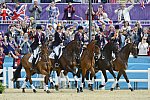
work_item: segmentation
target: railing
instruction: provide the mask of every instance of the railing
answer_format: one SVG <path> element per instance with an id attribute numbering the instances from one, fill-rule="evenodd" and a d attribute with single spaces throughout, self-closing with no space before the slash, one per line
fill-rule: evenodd
<path id="1" fill-rule="evenodd" d="M 81 23 L 85 23 L 85 21 L 88 25 L 88 20 L 81 20 L 83 21 L 79 20 L 59 20 L 58 23 L 65 22 L 67 22 L 69 24 L 73 24 L 74 22 Z M 22 22 L 11 20 L 5 20 L 7 21 L 0 20 L 0 24 L 3 24 L 1 25 L 6 24 L 6 25 L 9 24 L 7 25 L 15 23 L 20 23 Z M 49 20 L 36 20 L 35 22 L 38 24 L 48 24 L 49 22 Z M 150 25 L 150 20 L 139 20 L 139 21 L 141 24 L 142 25 Z M 136 25 L 134 24 L 138 21 L 136 20 L 131 20 L 130 24 L 131 23 L 130 25 Z M 93 20 L 93 22 L 97 22 L 99 20 Z M 117 24 L 117 21 L 113 21 L 116 22 Z M 28 23 L 28 22 L 27 21 L 27 23 Z M 114 22 L 114 24 L 115 24 L 115 23 Z"/>
<path id="2" fill-rule="evenodd" d="M 6 68 L 5 67 L 2 69 L 0 69 L 0 73 L 4 72 L 3 73 L 3 77 L 0 77 L 0 80 L 2 80 L 4 86 L 6 86 Z"/>
<path id="3" fill-rule="evenodd" d="M 148 78 L 146 79 L 129 79 L 131 83 L 132 82 L 136 82 L 134 83 L 139 82 L 147 82 L 148 84 L 148 90 L 150 90 L 150 68 L 147 69 L 149 70 L 126 70 L 127 73 L 148 73 Z M 8 88 L 15 88 L 13 86 L 13 82 L 11 80 L 13 76 L 13 71 L 15 70 L 11 67 L 9 67 L 8 70 L 8 84 L 9 82 Z M 101 72 L 101 78 L 102 79 L 95 79 L 95 82 L 104 82 L 104 78 Z M 32 81 L 42 81 L 45 79 L 43 78 L 32 78 Z M 72 82 L 76 81 L 72 78 L 69 78 L 70 83 L 71 82 Z M 26 79 L 24 78 L 19 78 L 18 81 L 23 81 Z M 114 82 L 114 79 L 108 79 L 108 82 Z M 125 82 L 125 79 L 120 79 L 119 82 Z M 64 78 L 62 78 L 61 81 L 66 81 L 66 79 Z M 21 72 L 24 72 L 26 70 L 22 69 Z M 98 71 L 100 72 L 102 71 Z M 103 89 L 105 89 L 104 87 Z"/>

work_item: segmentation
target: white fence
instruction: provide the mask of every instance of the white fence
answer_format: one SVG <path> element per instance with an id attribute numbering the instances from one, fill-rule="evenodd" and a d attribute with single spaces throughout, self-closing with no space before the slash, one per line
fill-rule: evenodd
<path id="1" fill-rule="evenodd" d="M 137 73 L 141 74 L 142 73 L 147 73 L 148 74 L 148 78 L 146 79 L 129 79 L 131 83 L 132 82 L 147 82 L 148 84 L 148 90 L 150 90 L 150 68 L 147 69 L 149 70 L 126 70 L 127 73 Z M 11 67 L 9 67 L 8 70 L 8 88 L 14 88 L 13 83 L 11 80 L 13 76 L 13 71 L 15 70 Z M 101 79 L 95 79 L 95 82 L 104 82 L 104 78 L 101 72 L 101 77 L 102 75 Z M 45 79 L 43 78 L 32 78 L 32 81 L 42 81 Z M 23 81 L 26 79 L 24 78 L 19 78 L 18 81 Z M 108 79 L 108 82 L 114 82 L 114 79 Z M 125 79 L 120 79 L 119 82 L 126 82 Z M 74 81 L 74 79 L 72 78 L 68 79 L 71 81 Z M 67 81 L 65 79 L 61 79 L 61 81 Z M 26 70 L 22 69 L 21 72 L 24 72 Z M 105 89 L 104 87 L 103 89 Z"/>
<path id="2" fill-rule="evenodd" d="M 6 86 L 6 68 L 5 67 L 2 69 L 0 69 L 0 73 L 4 72 L 3 73 L 3 77 L 0 77 L 0 80 L 2 80 L 4 86 Z"/>

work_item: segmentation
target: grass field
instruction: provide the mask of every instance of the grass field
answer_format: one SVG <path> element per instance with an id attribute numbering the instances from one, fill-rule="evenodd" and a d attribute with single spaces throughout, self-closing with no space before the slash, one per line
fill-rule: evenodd
<path id="1" fill-rule="evenodd" d="M 0 100 L 150 100 L 150 91 L 146 90 L 136 90 L 132 92 L 128 90 L 116 90 L 112 91 L 106 90 L 94 90 L 93 92 L 85 89 L 83 93 L 76 93 L 76 90 L 74 89 L 63 89 L 59 91 L 58 92 L 54 90 L 49 90 L 52 92 L 48 94 L 43 91 L 42 89 L 38 89 L 37 92 L 38 93 L 33 93 L 31 89 L 27 89 L 26 92 L 27 93 L 22 93 L 22 90 L 20 89 L 7 89 L 4 91 L 6 92 L 1 95 L 0 96 Z"/>

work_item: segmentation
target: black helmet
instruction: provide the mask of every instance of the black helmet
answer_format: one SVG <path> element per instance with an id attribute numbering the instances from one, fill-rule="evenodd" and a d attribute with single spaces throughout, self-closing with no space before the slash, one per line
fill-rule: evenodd
<path id="1" fill-rule="evenodd" d="M 78 26 L 78 30 L 83 29 L 83 27 L 82 26 Z"/>

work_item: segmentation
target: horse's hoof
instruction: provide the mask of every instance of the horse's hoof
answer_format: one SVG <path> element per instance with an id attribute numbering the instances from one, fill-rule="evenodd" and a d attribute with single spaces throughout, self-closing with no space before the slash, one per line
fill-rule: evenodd
<path id="1" fill-rule="evenodd" d="M 35 94 L 37 92 L 34 88 L 33 91 Z"/>
<path id="2" fill-rule="evenodd" d="M 25 93 L 25 88 L 22 88 L 22 93 Z"/>
<path id="3" fill-rule="evenodd" d="M 55 86 L 56 91 L 59 91 L 59 87 L 60 86 L 56 85 Z"/>
<path id="4" fill-rule="evenodd" d="M 83 88 L 81 86 L 80 88 L 80 92 L 83 92 Z"/>
<path id="5" fill-rule="evenodd" d="M 110 91 L 113 91 L 113 88 L 111 88 Z"/>
<path id="6" fill-rule="evenodd" d="M 48 90 L 45 92 L 50 93 L 50 91 Z"/>
<path id="7" fill-rule="evenodd" d="M 128 88 L 132 91 L 134 91 L 133 88 Z"/>
<path id="8" fill-rule="evenodd" d="M 80 93 L 80 91 L 77 87 L 77 93 Z"/>
<path id="9" fill-rule="evenodd" d="M 93 85 L 91 84 L 92 85 L 88 85 L 90 86 L 89 89 L 89 90 L 93 91 Z"/>
<path id="10" fill-rule="evenodd" d="M 99 85 L 99 88 L 101 88 L 105 86 L 106 85 Z"/>
<path id="11" fill-rule="evenodd" d="M 116 87 L 117 90 L 120 90 L 120 87 Z"/>
<path id="12" fill-rule="evenodd" d="M 67 85 L 67 89 L 68 88 L 71 86 Z"/>

